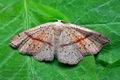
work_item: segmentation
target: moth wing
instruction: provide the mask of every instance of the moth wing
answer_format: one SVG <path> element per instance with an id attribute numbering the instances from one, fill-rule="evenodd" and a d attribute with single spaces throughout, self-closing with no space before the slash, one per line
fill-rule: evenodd
<path id="1" fill-rule="evenodd" d="M 48 44 L 44 44 L 42 48 L 41 48 L 39 52 L 38 52 L 34 55 L 33 56 L 34 59 L 41 61 L 52 61 L 54 58 L 54 48 L 49 46 Z"/>
<path id="2" fill-rule="evenodd" d="M 49 26 L 55 26 L 53 25 L 47 25 L 49 24 L 45 25 L 42 27 L 33 28 L 29 30 L 23 32 L 13 38 L 13 40 L 12 40 L 10 45 L 14 48 L 17 48 L 20 52 L 24 54 L 28 54 L 32 56 L 36 59 L 41 61 L 44 60 L 49 60 L 47 61 L 52 60 L 53 60 L 54 56 L 54 48 L 52 44 L 54 40 L 53 40 L 54 38 L 52 37 L 54 37 L 52 28 Z"/>
<path id="3" fill-rule="evenodd" d="M 71 33 L 68 33 L 69 29 L 64 29 L 60 36 L 59 47 L 57 51 L 57 58 L 59 62 L 71 65 L 77 64 L 80 60 L 82 57 L 81 52 L 76 48 L 74 44 L 68 45 L 63 46 L 65 45 L 63 44 L 68 44 L 69 42 L 73 42 L 72 41 L 69 35 Z"/>
<path id="4" fill-rule="evenodd" d="M 68 64 L 77 64 L 84 55 L 85 55 L 92 54 L 90 55 L 96 54 L 101 50 L 103 46 L 109 42 L 109 40 L 101 35 L 101 34 L 98 33 L 93 31 L 86 28 L 83 28 L 79 26 L 74 25 L 70 24 L 72 25 L 65 24 L 64 27 L 64 29 L 62 33 L 61 33 L 59 46 L 60 46 L 58 50 L 57 57 L 60 62 Z"/>
<path id="5" fill-rule="evenodd" d="M 109 43 L 109 40 L 105 37 L 101 35 L 101 34 L 86 28 L 81 27 L 76 25 L 70 24 L 72 25 L 68 25 L 70 26 L 65 28 L 68 28 L 71 34 L 71 36 L 70 36 L 73 41 L 73 42 L 76 46 L 82 53 L 82 55 L 93 54 L 97 54 L 102 48 L 102 47 L 108 43 Z M 68 26 L 67 24 L 66 26 Z"/>
<path id="6" fill-rule="evenodd" d="M 19 33 L 17 36 L 13 37 L 10 43 L 10 46 L 14 48 L 18 48 L 20 44 L 27 40 L 28 40 L 28 36 L 25 34 L 28 33 L 30 35 L 32 35 L 40 31 L 42 32 L 43 31 L 46 29 L 49 29 L 50 26 L 54 26 L 54 24 L 52 23 L 47 23 L 42 25 L 41 25 L 34 28 L 32 28 L 23 32 Z"/>

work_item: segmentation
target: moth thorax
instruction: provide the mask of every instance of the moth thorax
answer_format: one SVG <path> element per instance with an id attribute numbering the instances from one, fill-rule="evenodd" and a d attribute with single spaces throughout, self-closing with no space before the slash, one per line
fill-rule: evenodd
<path id="1" fill-rule="evenodd" d="M 62 30 L 61 29 L 61 28 L 54 27 L 53 30 L 54 30 L 54 34 L 55 38 L 58 38 L 60 35 Z"/>
<path id="2" fill-rule="evenodd" d="M 53 28 L 54 30 L 54 35 L 56 36 L 60 36 L 60 35 L 62 31 L 62 29 L 60 28 Z"/>

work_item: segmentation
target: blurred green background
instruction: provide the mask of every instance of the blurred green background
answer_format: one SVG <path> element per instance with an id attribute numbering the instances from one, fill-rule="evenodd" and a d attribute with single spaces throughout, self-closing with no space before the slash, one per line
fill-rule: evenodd
<path id="1" fill-rule="evenodd" d="M 0 80 L 120 80 L 120 0 L 0 0 Z M 20 55 L 18 51 L 11 49 L 9 46 L 10 39 L 16 34 L 20 32 L 33 27 L 47 22 L 51 22 L 57 20 L 55 19 L 65 20 L 63 21 L 70 22 L 76 24 L 81 25 L 96 31 L 99 32 L 110 39 L 111 43 L 103 48 L 101 52 L 95 57 L 91 56 L 87 56 L 82 60 L 80 62 L 77 66 L 72 67 L 60 64 L 56 59 L 55 61 L 48 63 L 40 62 L 36 61 L 31 58 L 27 56 Z"/>

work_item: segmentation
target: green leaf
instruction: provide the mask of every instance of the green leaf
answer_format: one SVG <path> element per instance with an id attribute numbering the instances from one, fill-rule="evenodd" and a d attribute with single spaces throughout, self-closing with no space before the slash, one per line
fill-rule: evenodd
<path id="1" fill-rule="evenodd" d="M 120 52 L 120 44 L 119 46 L 120 38 L 120 6 L 120 1 L 118 0 L 65 0 L 0 0 L 0 53 L 0 80 L 53 80 L 107 80 L 119 80 L 120 78 L 118 74 L 120 74 L 119 68 Z M 81 25 L 96 31 L 99 32 L 111 40 L 110 44 L 109 44 L 103 48 L 95 58 L 95 60 L 93 56 L 88 56 L 81 60 L 79 64 L 75 66 L 68 66 L 61 64 L 56 60 L 50 63 L 39 62 L 34 60 L 28 56 L 26 56 L 20 55 L 18 51 L 14 50 L 9 47 L 9 43 L 12 37 L 16 35 L 18 33 L 27 29 L 44 23 L 54 21 L 58 19 L 63 20 L 67 22 L 70 22 L 76 24 Z"/>
<path id="2" fill-rule="evenodd" d="M 115 63 L 108 65 L 104 68 L 101 68 L 101 71 L 99 72 L 99 76 L 101 80 L 116 80 L 114 79 L 119 80 L 120 79 L 119 75 L 120 71 L 120 60 L 116 61 Z"/>

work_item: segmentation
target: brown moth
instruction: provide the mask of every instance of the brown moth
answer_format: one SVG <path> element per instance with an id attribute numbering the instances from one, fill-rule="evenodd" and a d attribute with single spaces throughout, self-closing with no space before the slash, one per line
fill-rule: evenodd
<path id="1" fill-rule="evenodd" d="M 76 64 L 86 55 L 93 55 L 98 53 L 102 48 L 105 45 L 109 42 L 109 40 L 100 34 L 96 32 L 86 28 L 84 28 L 80 26 L 74 24 L 66 23 L 67 24 L 60 22 L 62 21 L 57 21 L 59 22 L 52 22 L 44 24 L 41 25 L 31 29 L 24 31 L 20 33 L 16 36 L 14 37 L 10 43 L 10 45 L 14 48 L 18 49 L 22 54 L 26 54 L 30 55 L 35 59 L 41 61 L 52 61 L 54 58 L 55 57 L 57 58 L 59 62 L 66 64 L 72 65 Z"/>

